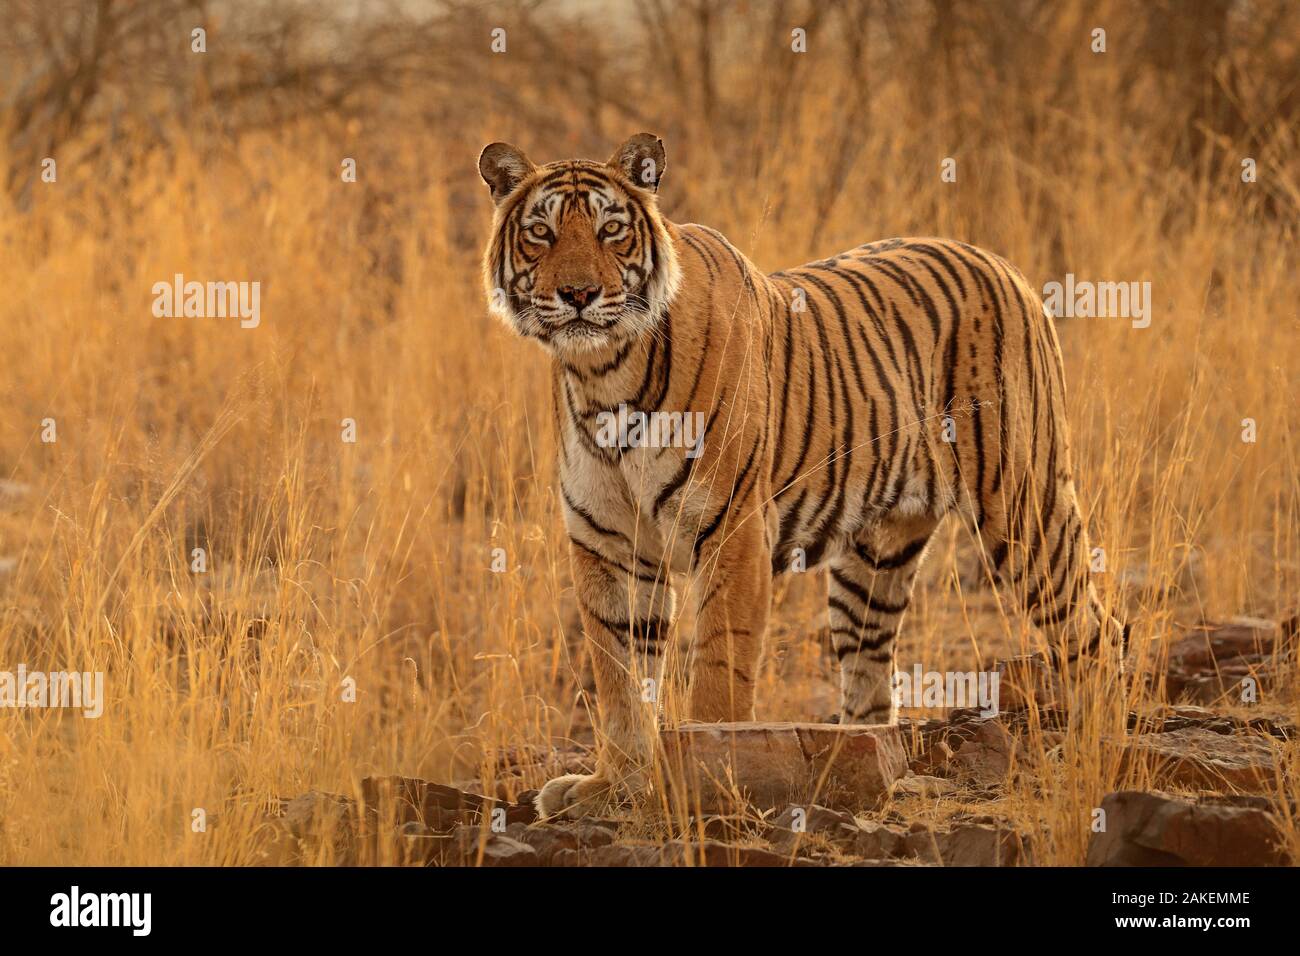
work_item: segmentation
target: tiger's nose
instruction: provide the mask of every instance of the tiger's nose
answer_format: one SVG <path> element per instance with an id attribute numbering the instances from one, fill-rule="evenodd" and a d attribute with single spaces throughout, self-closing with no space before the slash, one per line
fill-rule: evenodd
<path id="1" fill-rule="evenodd" d="M 589 286 L 578 288 L 571 286 L 561 286 L 556 290 L 561 300 L 577 309 L 581 309 L 593 299 L 599 293 L 599 287 Z"/>

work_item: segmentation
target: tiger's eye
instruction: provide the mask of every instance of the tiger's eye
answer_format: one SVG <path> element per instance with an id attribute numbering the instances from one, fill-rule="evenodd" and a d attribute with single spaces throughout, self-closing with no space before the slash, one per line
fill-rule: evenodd
<path id="1" fill-rule="evenodd" d="M 606 237 L 611 237 L 620 232 L 622 228 L 622 224 L 616 221 L 609 221 L 602 228 L 602 232 Z"/>
<path id="2" fill-rule="evenodd" d="M 546 239 L 550 232 L 549 227 L 544 224 L 538 223 L 529 227 L 529 231 L 532 236 L 539 239 Z"/>

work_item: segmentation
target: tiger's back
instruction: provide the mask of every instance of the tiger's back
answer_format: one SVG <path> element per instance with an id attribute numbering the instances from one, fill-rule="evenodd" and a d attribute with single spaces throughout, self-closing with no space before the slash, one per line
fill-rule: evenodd
<path id="1" fill-rule="evenodd" d="M 775 485 L 783 532 L 774 549 L 776 562 L 787 561 L 790 547 L 801 547 L 807 560 L 833 556 L 872 524 L 892 518 L 939 519 L 954 509 L 980 529 L 1006 520 L 1008 481 L 1046 476 L 1028 474 L 1028 462 L 1042 462 L 1068 476 L 1068 449 L 1057 424 L 1064 421 L 1064 389 L 1054 329 L 1024 277 L 1001 258 L 963 243 L 940 239 L 893 239 L 868 245 L 770 276 L 784 301 L 800 305 L 774 314 L 774 358 L 780 370 L 772 396 L 777 432 Z M 807 503 L 830 500 L 830 507 L 810 508 Z M 814 429 L 795 426 L 800 421 L 814 421 Z"/>

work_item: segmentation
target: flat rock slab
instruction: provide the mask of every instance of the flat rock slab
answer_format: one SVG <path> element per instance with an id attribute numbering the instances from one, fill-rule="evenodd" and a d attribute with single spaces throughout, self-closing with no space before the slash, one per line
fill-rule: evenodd
<path id="1" fill-rule="evenodd" d="M 1120 743 L 1125 769 L 1131 761 L 1140 761 L 1150 767 L 1154 785 L 1213 790 L 1257 791 L 1272 786 L 1278 777 L 1277 751 L 1270 739 L 1262 736 L 1227 736 L 1202 727 L 1186 727 L 1168 732 L 1130 737 Z"/>
<path id="2" fill-rule="evenodd" d="M 1267 800 L 1251 796 L 1185 798 L 1159 793 L 1124 791 L 1108 794 L 1100 805 L 1105 814 L 1105 830 L 1093 834 L 1086 857 L 1088 866 L 1269 866 L 1288 865 L 1290 861 Z"/>
<path id="3" fill-rule="evenodd" d="M 1295 628 L 1290 620 L 1280 625 L 1272 621 L 1248 617 L 1236 617 L 1224 623 L 1207 623 L 1194 626 L 1170 648 L 1165 693 L 1169 700 L 1188 699 L 1202 704 L 1224 700 L 1251 701 L 1263 690 L 1274 689 L 1278 677 L 1276 656 L 1284 657 L 1294 651 Z"/>
<path id="4" fill-rule="evenodd" d="M 845 725 L 783 722 L 688 724 L 662 731 L 662 741 L 673 781 L 686 783 L 689 801 L 710 812 L 735 808 L 737 795 L 758 808 L 773 808 L 802 803 L 852 809 L 875 806 L 884 800 L 894 782 L 907 772 L 907 758 L 898 727 L 882 725 Z"/>
<path id="5" fill-rule="evenodd" d="M 1224 623 L 1205 623 L 1189 628 L 1184 636 L 1170 648 L 1169 659 L 1171 666 L 1192 669 L 1214 669 L 1216 665 L 1239 658 L 1255 658 L 1272 654 L 1279 635 L 1285 637 L 1277 622 L 1249 617 L 1236 617 Z"/>

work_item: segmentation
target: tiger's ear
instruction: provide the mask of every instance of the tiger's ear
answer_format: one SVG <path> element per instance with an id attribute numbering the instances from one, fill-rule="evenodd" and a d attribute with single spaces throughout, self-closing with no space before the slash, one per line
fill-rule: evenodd
<path id="1" fill-rule="evenodd" d="M 607 165 L 618 169 L 636 185 L 652 192 L 656 192 L 666 167 L 666 154 L 662 141 L 654 134 L 640 133 L 631 137 L 618 148 L 608 161 Z"/>
<path id="2" fill-rule="evenodd" d="M 482 177 L 489 187 L 494 201 L 500 205 L 529 174 L 536 168 L 523 152 L 511 144 L 496 142 L 485 147 L 479 157 L 479 170 Z"/>

